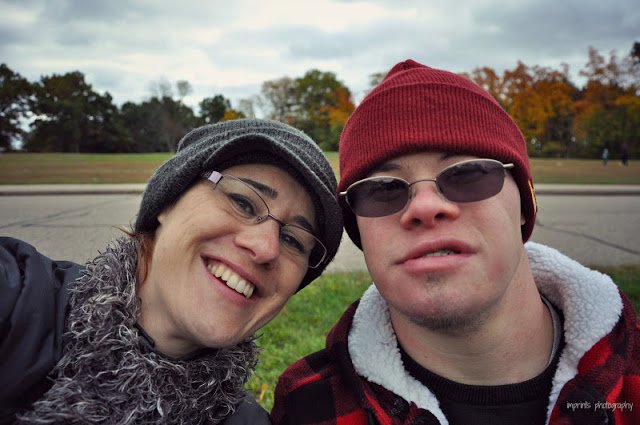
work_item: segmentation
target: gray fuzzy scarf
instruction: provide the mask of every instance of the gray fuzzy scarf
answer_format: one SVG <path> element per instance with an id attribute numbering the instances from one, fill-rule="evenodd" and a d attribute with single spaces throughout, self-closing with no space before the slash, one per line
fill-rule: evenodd
<path id="1" fill-rule="evenodd" d="M 71 289 L 71 305 L 65 331 L 63 356 L 50 375 L 54 384 L 46 394 L 32 406 L 32 410 L 22 415 L 18 423 L 41 424 L 84 424 L 89 423 L 112 424 L 213 424 L 222 422 L 234 409 L 244 396 L 243 389 L 257 362 L 257 347 L 252 339 L 229 348 L 217 350 L 206 350 L 190 360 L 174 360 L 154 351 L 151 345 L 136 326 L 140 305 L 135 292 L 136 274 L 137 244 L 132 238 L 124 237 L 112 243 L 106 251 L 88 264 L 83 274 Z"/>

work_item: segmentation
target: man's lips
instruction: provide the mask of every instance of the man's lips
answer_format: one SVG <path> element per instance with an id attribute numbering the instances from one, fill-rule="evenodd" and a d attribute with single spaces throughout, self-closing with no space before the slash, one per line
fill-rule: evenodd
<path id="1" fill-rule="evenodd" d="M 453 255 L 465 255 L 473 252 L 472 248 L 467 244 L 459 240 L 440 240 L 438 241 L 432 241 L 420 244 L 410 250 L 405 256 L 401 257 L 398 263 L 402 264 L 408 261 L 425 258 L 442 257 Z"/>
<path id="2" fill-rule="evenodd" d="M 205 263 L 207 268 L 211 274 L 226 284 L 230 288 L 243 295 L 247 298 L 251 298 L 255 290 L 255 286 L 253 283 L 242 277 L 225 264 L 214 260 L 209 260 Z"/>

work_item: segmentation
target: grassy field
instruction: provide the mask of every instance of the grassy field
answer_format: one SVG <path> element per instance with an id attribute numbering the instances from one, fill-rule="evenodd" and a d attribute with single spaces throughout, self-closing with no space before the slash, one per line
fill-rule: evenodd
<path id="1" fill-rule="evenodd" d="M 262 349 L 259 366 L 248 387 L 263 407 L 270 411 L 273 402 L 273 394 L 277 378 L 287 366 L 305 355 L 324 348 L 326 335 L 345 309 L 365 291 L 371 282 L 367 273 L 335 273 L 324 275 L 292 298 L 279 316 L 264 328 L 258 341 Z M 640 312 L 640 265 L 629 265 L 629 266 L 598 268 L 602 272 L 609 274 L 618 285 L 631 299 L 637 312 Z"/>
<path id="2" fill-rule="evenodd" d="M 81 183 L 85 184 L 94 183 L 143 183 L 147 181 L 159 165 L 171 157 L 169 153 L 136 154 L 72 154 L 50 153 L 5 153 L 0 155 L 0 184 L 60 184 Z"/>
<path id="3" fill-rule="evenodd" d="M 348 305 L 357 300 L 371 283 L 369 275 L 363 272 L 353 273 L 336 273 L 326 274 L 294 296 L 276 318 L 260 331 L 258 343 L 262 348 L 259 365 L 248 387 L 262 405 L 269 410 L 273 403 L 273 394 L 278 377 L 287 366 L 305 355 L 321 349 L 324 345 L 326 335 Z"/>
<path id="4" fill-rule="evenodd" d="M 0 157 L 0 184 L 123 183 L 145 183 L 158 166 L 171 157 L 170 153 L 136 154 L 66 154 L 54 153 L 46 154 L 2 153 Z M 599 160 L 555 159 L 535 159 L 531 160 L 535 183 L 592 184 L 640 184 L 640 161 L 631 161 L 626 168 L 616 161 L 610 161 L 608 166 L 603 166 Z M 326 155 L 338 175 L 338 152 L 327 152 Z"/>
<path id="5" fill-rule="evenodd" d="M 624 166 L 618 161 L 609 161 L 608 166 L 603 166 L 600 160 L 563 159 L 543 159 L 535 158 L 531 160 L 532 171 L 535 183 L 589 184 L 640 184 L 640 162 L 630 162 L 628 166 Z"/>

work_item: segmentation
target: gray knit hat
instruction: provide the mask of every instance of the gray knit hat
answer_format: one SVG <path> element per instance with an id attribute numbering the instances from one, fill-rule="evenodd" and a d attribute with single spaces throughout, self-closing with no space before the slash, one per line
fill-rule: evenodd
<path id="1" fill-rule="evenodd" d="M 311 192 L 319 227 L 318 237 L 327 248 L 327 255 L 323 263 L 315 269 L 308 269 L 299 289 L 305 286 L 319 276 L 336 254 L 343 232 L 342 214 L 336 199 L 337 182 L 333 171 L 325 156 L 314 141 L 299 130 L 280 122 L 255 119 L 244 119 L 203 126 L 190 131 L 179 143 L 176 155 L 163 164 L 150 179 L 145 190 L 134 228 L 136 232 L 153 233 L 158 225 L 157 216 L 167 207 L 175 203 L 204 172 L 214 170 L 222 165 L 226 168 L 231 164 L 251 162 L 270 162 L 276 157 L 282 168 L 294 176 L 303 178 L 301 182 Z M 256 152 L 264 153 L 264 161 L 260 157 Z M 249 161 L 245 158 L 256 158 Z"/>

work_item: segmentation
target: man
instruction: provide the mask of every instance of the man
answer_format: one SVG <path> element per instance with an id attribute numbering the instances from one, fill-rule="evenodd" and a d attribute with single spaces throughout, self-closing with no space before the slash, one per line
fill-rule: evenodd
<path id="1" fill-rule="evenodd" d="M 272 420 L 280 424 L 593 424 L 597 423 L 640 424 L 640 342 L 637 318 L 630 304 L 609 277 L 582 266 L 549 247 L 527 241 L 533 230 L 537 208 L 525 141 L 514 122 L 488 93 L 463 77 L 408 60 L 393 67 L 383 81 L 361 103 L 346 124 L 340 143 L 340 194 L 347 233 L 363 251 L 374 284 L 345 313 L 328 335 L 326 348 L 288 367 L 277 384 Z"/>

